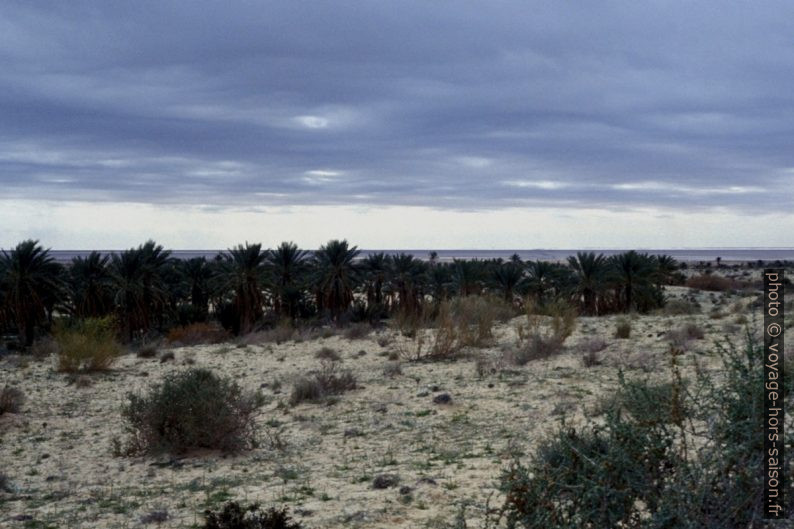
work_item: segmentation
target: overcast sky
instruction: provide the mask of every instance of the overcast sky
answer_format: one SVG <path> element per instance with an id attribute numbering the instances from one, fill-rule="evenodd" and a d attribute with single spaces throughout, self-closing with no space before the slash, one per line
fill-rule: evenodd
<path id="1" fill-rule="evenodd" d="M 123 248 L 152 237 L 173 248 L 223 248 L 249 239 L 273 245 L 286 238 L 311 248 L 335 236 L 369 248 L 517 248 L 735 246 L 794 246 L 794 2 L 688 2 L 324 2 L 4 1 L 0 7 L 0 247 L 32 236 L 55 248 Z"/>

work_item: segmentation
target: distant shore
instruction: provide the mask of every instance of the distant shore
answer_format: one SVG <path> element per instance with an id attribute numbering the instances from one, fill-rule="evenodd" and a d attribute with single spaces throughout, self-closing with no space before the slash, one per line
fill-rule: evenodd
<path id="1" fill-rule="evenodd" d="M 438 262 L 448 262 L 454 259 L 508 259 L 516 253 L 523 261 L 563 261 L 581 251 L 591 251 L 609 256 L 623 252 L 626 249 L 514 249 L 492 250 L 463 249 L 451 250 L 413 249 L 399 250 L 393 249 L 362 249 L 360 254 L 362 258 L 374 253 L 382 252 L 391 255 L 403 253 L 410 254 L 419 259 L 429 260 L 431 252 L 435 252 Z M 794 261 L 794 248 L 713 248 L 695 249 L 642 249 L 638 251 L 655 255 L 668 255 L 681 262 L 716 262 L 718 257 L 723 264 L 742 263 L 761 260 L 766 262 L 783 261 Z M 205 257 L 210 259 L 225 250 L 172 250 L 172 256 L 179 259 L 189 259 L 195 257 Z M 52 250 L 51 255 L 59 262 L 69 262 L 73 257 L 89 255 L 90 250 Z M 101 253 L 115 253 L 121 250 L 100 250 Z"/>

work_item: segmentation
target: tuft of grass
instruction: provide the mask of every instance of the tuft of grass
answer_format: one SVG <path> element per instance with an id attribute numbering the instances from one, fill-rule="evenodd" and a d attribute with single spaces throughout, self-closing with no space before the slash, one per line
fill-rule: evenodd
<path id="1" fill-rule="evenodd" d="M 69 325 L 60 324 L 55 328 L 54 337 L 58 345 L 58 369 L 63 372 L 71 373 L 82 372 L 100 371 L 109 369 L 119 355 L 121 350 L 115 336 L 115 328 L 114 321 L 110 318 L 88 318 Z"/>
<path id="2" fill-rule="evenodd" d="M 619 339 L 627 339 L 630 337 L 632 329 L 632 325 L 630 320 L 624 318 L 620 318 L 616 324 L 615 337 Z"/>
<path id="3" fill-rule="evenodd" d="M 302 376 L 294 383 L 290 399 L 290 403 L 294 406 L 303 402 L 316 402 L 331 396 L 338 395 L 357 388 L 357 380 L 350 370 L 339 369 L 337 362 L 324 361 L 320 370 L 313 373 L 308 376 Z"/>

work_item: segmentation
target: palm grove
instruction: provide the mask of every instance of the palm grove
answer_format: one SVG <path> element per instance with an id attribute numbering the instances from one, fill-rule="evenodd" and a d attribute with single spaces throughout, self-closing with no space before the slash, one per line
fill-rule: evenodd
<path id="1" fill-rule="evenodd" d="M 567 301 L 583 315 L 650 310 L 664 305 L 663 286 L 683 279 L 673 258 L 629 251 L 609 257 L 591 252 L 580 252 L 565 264 L 540 261 L 524 262 L 515 254 L 511 259 L 439 261 L 433 252 L 427 261 L 408 254 L 375 253 L 364 256 L 345 240 L 332 240 L 315 251 L 306 251 L 287 241 L 270 250 L 259 244 L 238 245 L 209 259 L 203 257 L 181 260 L 153 241 L 118 253 L 104 254 L 93 252 L 62 266 L 38 241 L 27 240 L 0 254 L 0 333 L 18 335 L 22 346 L 30 346 L 38 335 L 48 332 L 56 319 L 80 320 L 112 316 L 119 337 L 125 341 L 193 323 L 215 321 L 237 335 L 285 322 L 341 325 L 358 321 L 377 323 L 394 316 L 422 317 L 431 322 L 441 302 L 456 296 L 495 296 L 519 306 L 528 299 L 541 311 L 552 302 Z"/>

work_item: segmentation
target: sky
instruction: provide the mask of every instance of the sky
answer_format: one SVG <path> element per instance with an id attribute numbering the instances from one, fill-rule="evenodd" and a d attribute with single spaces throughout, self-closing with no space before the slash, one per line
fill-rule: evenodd
<path id="1" fill-rule="evenodd" d="M 216 249 L 251 240 L 273 246 L 286 239 L 312 249 L 332 238 L 345 238 L 363 248 L 642 248 L 794 246 L 794 3 L 779 1 L 618 2 L 446 1 L 355 2 L 25 1 L 5 0 L 0 6 L 0 248 L 31 237 L 54 249 L 118 249 L 153 239 L 174 249 Z"/>

